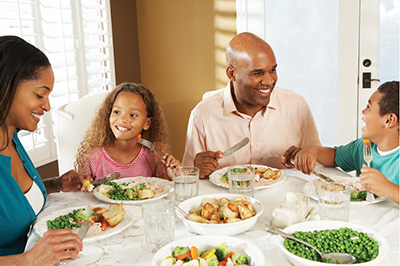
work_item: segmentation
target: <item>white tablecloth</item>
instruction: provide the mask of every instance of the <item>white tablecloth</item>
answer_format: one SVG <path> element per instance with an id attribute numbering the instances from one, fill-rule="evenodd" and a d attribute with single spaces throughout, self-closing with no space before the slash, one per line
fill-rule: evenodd
<path id="1" fill-rule="evenodd" d="M 135 218 L 132 226 L 118 234 L 109 238 L 85 244 L 83 250 L 79 255 L 77 259 L 69 263 L 70 266 L 95 265 L 123 265 L 150 266 L 154 254 L 143 249 L 141 243 L 144 237 L 140 206 L 124 205 L 126 210 L 131 212 Z M 282 184 L 265 189 L 256 191 L 254 196 L 264 204 L 265 210 L 255 225 L 250 230 L 235 236 L 246 240 L 258 246 L 264 253 L 266 260 L 266 265 L 273 266 L 288 266 L 292 265 L 277 245 L 278 236 L 271 234 L 264 229 L 264 224 L 271 221 L 273 209 L 284 200 L 287 191 L 302 192 L 305 183 L 317 177 L 306 176 L 295 170 L 284 170 L 287 178 Z M 349 222 L 364 225 L 382 234 L 388 240 L 390 248 L 389 252 L 379 265 L 386 266 L 399 265 L 399 205 L 389 200 L 374 204 L 351 205 L 349 218 Z M 74 192 L 72 193 L 57 193 L 49 195 L 46 207 L 40 214 L 39 218 L 61 209 L 75 206 L 105 204 L 96 198 L 90 193 Z M 227 193 L 228 189 L 214 185 L 209 180 L 200 180 L 200 195 L 215 193 Z M 175 240 L 196 235 L 189 232 L 180 220 L 176 218 Z M 311 199 L 311 206 L 316 208 L 310 220 L 319 220 L 318 207 L 317 201 Z M 38 239 L 35 234 L 31 234 L 27 246 L 28 250 Z"/>

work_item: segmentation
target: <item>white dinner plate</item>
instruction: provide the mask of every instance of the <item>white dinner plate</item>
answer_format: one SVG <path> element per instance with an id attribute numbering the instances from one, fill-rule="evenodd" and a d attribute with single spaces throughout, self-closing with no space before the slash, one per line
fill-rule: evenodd
<path id="1" fill-rule="evenodd" d="M 136 205 L 140 205 L 145 202 L 153 201 L 168 195 L 173 191 L 173 182 L 168 180 L 155 177 L 143 177 L 131 177 L 114 180 L 111 182 L 115 182 L 118 184 L 133 182 L 137 181 L 142 180 L 147 184 L 151 182 L 156 183 L 156 187 L 161 191 L 157 192 L 156 190 L 156 194 L 152 199 L 136 200 L 114 200 L 107 197 L 99 192 L 99 187 L 96 187 L 93 191 L 93 195 L 98 199 L 105 202 L 112 203 L 118 203 L 122 202 L 124 204 L 131 205 L 129 204 Z"/>
<path id="2" fill-rule="evenodd" d="M 310 181 L 305 184 L 303 188 L 303 191 L 306 195 L 315 200 L 318 201 L 319 199 L 316 186 L 314 185 L 314 181 Z M 361 201 L 350 201 L 350 204 L 369 204 L 378 203 L 383 201 L 387 199 L 383 197 L 377 197 L 379 198 L 375 198 L 375 200 L 371 202 L 365 201 L 367 200 Z"/>
<path id="3" fill-rule="evenodd" d="M 245 240 L 239 238 L 227 236 L 217 235 L 215 236 L 196 236 L 188 238 L 177 240 L 163 247 L 157 252 L 153 258 L 152 262 L 152 266 L 160 266 L 163 260 L 168 256 L 172 254 L 172 252 L 176 246 L 195 246 L 196 248 L 204 251 L 205 250 L 213 249 L 223 242 L 227 243 L 229 251 L 233 251 L 239 255 L 245 255 L 249 260 L 249 266 L 254 266 L 265 265 L 265 258 L 263 253 L 258 247 L 251 243 Z"/>
<path id="4" fill-rule="evenodd" d="M 221 169 L 214 171 L 209 177 L 210 182 L 218 186 L 224 187 L 225 188 L 229 188 L 229 184 L 226 183 L 221 181 L 220 179 L 228 170 L 231 166 L 229 167 L 225 167 Z M 286 176 L 283 171 L 281 171 L 281 175 L 276 179 L 275 179 L 273 183 L 267 185 L 261 186 L 257 186 L 257 182 L 255 182 L 255 190 L 259 190 L 275 186 L 283 182 L 286 178 Z M 262 167 L 266 168 L 270 168 L 275 171 L 278 170 L 278 169 L 262 165 L 250 165 L 250 166 L 259 168 Z"/>
<path id="5" fill-rule="evenodd" d="M 38 219 L 33 228 L 34 232 L 38 237 L 42 237 L 44 233 L 48 231 L 47 221 L 52 220 L 62 215 L 65 215 L 73 211 L 73 210 L 85 208 L 85 213 L 88 214 L 92 213 L 92 207 L 104 207 L 108 209 L 110 205 L 99 205 L 95 205 L 91 206 L 90 205 L 78 206 L 64 209 L 56 211 L 50 214 Z M 134 219 L 133 215 L 125 209 L 125 213 L 123 218 L 121 222 L 117 225 L 113 227 L 108 226 L 105 231 L 98 232 L 97 234 L 90 234 L 90 228 L 87 236 L 83 240 L 83 242 L 89 242 L 106 238 L 110 237 L 121 232 L 127 228 L 133 223 Z"/>

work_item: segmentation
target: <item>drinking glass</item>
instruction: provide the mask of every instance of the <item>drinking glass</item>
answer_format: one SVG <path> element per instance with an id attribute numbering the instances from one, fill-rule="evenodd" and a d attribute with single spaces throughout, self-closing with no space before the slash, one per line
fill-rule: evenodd
<path id="1" fill-rule="evenodd" d="M 351 188 L 348 186 L 332 183 L 323 183 L 318 186 L 319 205 L 320 217 L 321 220 L 327 220 L 348 221 L 349 213 L 351 192 Z"/>
<path id="2" fill-rule="evenodd" d="M 254 197 L 254 187 L 255 173 L 255 169 L 246 165 L 236 165 L 228 168 L 228 177 L 229 189 L 230 193 L 240 194 L 251 197 Z"/>
<path id="3" fill-rule="evenodd" d="M 193 197 L 198 196 L 199 192 L 199 168 L 195 167 L 187 166 L 180 167 L 174 168 L 172 170 L 173 174 L 175 201 L 180 202 Z"/>
<path id="4" fill-rule="evenodd" d="M 156 200 L 142 204 L 141 209 L 144 222 L 144 233 L 145 237 L 142 243 L 142 247 L 146 250 L 153 252 L 153 253 L 165 245 L 173 241 L 175 236 L 175 211 L 173 203 L 163 200 Z"/>

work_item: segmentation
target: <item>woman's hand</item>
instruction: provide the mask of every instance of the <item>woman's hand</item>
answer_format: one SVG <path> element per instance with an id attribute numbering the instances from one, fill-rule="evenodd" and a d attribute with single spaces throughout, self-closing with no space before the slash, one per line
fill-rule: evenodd
<path id="1" fill-rule="evenodd" d="M 30 250 L 22 254 L 2 257 L 0 257 L 0 265 L 21 265 L 44 266 L 51 266 L 62 260 L 72 260 L 76 259 L 80 251 L 82 251 L 83 246 L 82 242 L 75 233 L 74 233 L 69 229 L 64 229 L 60 230 L 48 230 Z"/>
<path id="2" fill-rule="evenodd" d="M 63 191 L 61 192 L 82 191 L 86 191 L 87 187 L 83 185 L 84 179 L 86 180 L 93 181 L 93 178 L 89 175 L 85 175 L 77 173 L 75 170 L 71 170 L 62 175 L 63 176 L 43 180 L 44 183 L 49 194 L 50 193 Z"/>

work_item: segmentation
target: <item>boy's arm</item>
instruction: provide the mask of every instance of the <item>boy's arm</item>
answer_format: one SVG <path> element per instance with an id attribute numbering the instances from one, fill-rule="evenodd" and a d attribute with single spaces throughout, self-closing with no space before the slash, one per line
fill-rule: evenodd
<path id="1" fill-rule="evenodd" d="M 293 163 L 296 168 L 297 169 L 305 174 L 310 174 L 314 172 L 315 166 L 317 161 L 325 166 L 332 167 L 336 167 L 335 158 L 335 148 L 317 146 L 311 145 L 301 149 L 301 150 L 293 146 L 286 151 L 282 158 L 284 162 L 289 160 L 294 157 Z"/>
<path id="2" fill-rule="evenodd" d="M 363 185 L 363 189 L 368 190 L 379 196 L 387 198 L 392 200 L 399 204 L 399 186 L 391 182 L 381 173 L 376 169 L 368 167 L 364 165 L 361 170 L 360 179 L 361 179 L 360 183 Z"/>

